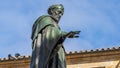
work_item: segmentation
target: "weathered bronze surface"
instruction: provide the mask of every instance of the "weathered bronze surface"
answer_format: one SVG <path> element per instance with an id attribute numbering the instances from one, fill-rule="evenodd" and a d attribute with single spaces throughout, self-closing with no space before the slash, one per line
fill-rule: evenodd
<path id="1" fill-rule="evenodd" d="M 51 6 L 48 9 L 48 14 L 50 15 L 45 15 L 41 16 L 37 19 L 33 25 L 32 29 L 32 33 L 31 38 L 33 42 L 32 43 L 32 55 L 31 59 L 30 68 L 66 68 L 66 67 L 65 50 L 63 46 L 63 44 L 64 40 L 68 37 L 69 38 L 74 38 L 79 37 L 75 35 L 78 34 L 79 34 L 80 31 L 72 31 L 68 33 L 60 30 L 60 26 L 59 28 L 58 23 L 60 19 L 64 12 L 64 8 L 62 4 L 56 4 Z"/>

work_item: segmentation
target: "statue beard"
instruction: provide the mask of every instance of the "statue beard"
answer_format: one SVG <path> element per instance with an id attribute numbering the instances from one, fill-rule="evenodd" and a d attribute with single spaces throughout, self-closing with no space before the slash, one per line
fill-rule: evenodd
<path id="1" fill-rule="evenodd" d="M 61 17 L 60 15 L 56 15 L 56 20 L 59 21 Z"/>
<path id="2" fill-rule="evenodd" d="M 62 14 L 55 14 L 54 17 L 57 21 L 58 22 L 62 16 Z"/>
<path id="3" fill-rule="evenodd" d="M 53 11 L 52 15 L 55 19 L 57 22 L 58 22 L 63 14 L 58 12 L 59 11 Z"/>

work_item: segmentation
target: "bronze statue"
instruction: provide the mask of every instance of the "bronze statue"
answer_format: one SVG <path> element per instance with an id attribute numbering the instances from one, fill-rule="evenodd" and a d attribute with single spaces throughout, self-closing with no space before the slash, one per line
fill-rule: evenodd
<path id="1" fill-rule="evenodd" d="M 48 9 L 48 14 L 50 15 L 45 15 L 41 16 L 37 19 L 33 25 L 32 30 L 32 34 L 31 38 L 33 42 L 32 43 L 32 54 L 30 68 L 66 68 L 66 67 L 65 50 L 63 46 L 63 44 L 64 40 L 68 37 L 69 38 L 80 37 L 75 35 L 78 34 L 79 34 L 80 31 L 72 31 L 68 33 L 66 32 L 61 31 L 59 25 L 58 27 L 58 23 L 60 19 L 64 12 L 64 8 L 62 4 L 56 4 L 51 6 Z"/>

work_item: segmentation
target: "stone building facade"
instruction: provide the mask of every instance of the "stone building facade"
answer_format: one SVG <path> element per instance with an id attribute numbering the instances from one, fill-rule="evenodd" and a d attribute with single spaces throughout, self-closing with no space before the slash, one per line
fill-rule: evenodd
<path id="1" fill-rule="evenodd" d="M 76 52 L 78 51 L 66 53 L 67 64 L 67 68 L 120 68 L 120 47 L 116 48 L 114 47 L 112 48 L 100 49 L 84 51 Z M 0 68 L 29 68 L 30 64 L 30 58 L 32 57 L 28 56 L 22 56 L 14 59 L 2 58 L 0 60 Z"/>

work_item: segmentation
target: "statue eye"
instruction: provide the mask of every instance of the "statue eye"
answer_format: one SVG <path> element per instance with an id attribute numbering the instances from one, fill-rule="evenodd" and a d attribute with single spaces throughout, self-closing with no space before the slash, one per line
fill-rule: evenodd
<path id="1" fill-rule="evenodd" d="M 62 14 L 62 11 L 58 11 L 59 14 Z"/>
<path id="2" fill-rule="evenodd" d="M 60 10 L 59 13 L 62 13 Z"/>

